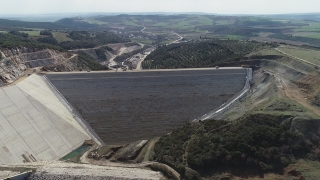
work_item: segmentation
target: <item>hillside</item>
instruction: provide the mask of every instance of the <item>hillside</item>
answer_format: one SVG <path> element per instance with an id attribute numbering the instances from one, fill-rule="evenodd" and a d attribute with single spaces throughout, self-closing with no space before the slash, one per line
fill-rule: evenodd
<path id="1" fill-rule="evenodd" d="M 210 41 L 195 42 L 178 44 L 174 44 L 166 46 L 162 46 L 158 48 L 149 55 L 147 56 L 145 60 L 142 64 L 143 69 L 161 69 L 184 68 L 212 67 L 223 63 L 240 58 L 252 52 L 259 50 L 263 48 L 269 47 L 269 45 L 261 43 L 256 42 L 244 41 L 212 41 L 208 40 Z"/>
<path id="2" fill-rule="evenodd" d="M 43 49 L 35 48 L 20 47 L 18 48 L 8 48 L 0 50 L 0 86 L 6 85 L 15 81 L 24 76 L 31 73 L 36 72 L 40 68 L 45 71 L 71 71 L 94 70 L 108 70 L 108 67 L 101 65 L 98 61 L 91 57 L 87 54 L 83 52 L 78 52 L 75 54 L 73 54 L 43 47 Z"/>
<path id="3" fill-rule="evenodd" d="M 260 176 L 265 173 L 270 172 L 280 172 L 291 163 L 300 158 L 319 159 L 319 154 L 313 152 L 319 146 L 319 141 L 312 141 L 312 136 L 307 136 L 303 137 L 298 133 L 306 133 L 306 131 L 310 131 L 316 135 L 320 135 L 310 125 L 315 123 L 319 126 L 318 120 L 310 120 L 308 126 L 303 126 L 304 122 L 297 119 L 292 120 L 289 116 L 275 116 L 269 115 L 257 114 L 247 116 L 231 122 L 210 120 L 198 123 L 189 123 L 174 131 L 169 135 L 163 137 L 156 143 L 154 151 L 155 151 L 154 158 L 155 160 L 169 165 L 175 169 L 186 179 L 200 179 L 200 177 L 211 176 L 216 173 L 228 171 L 241 177 L 256 175 Z"/>
<path id="4" fill-rule="evenodd" d="M 14 20 L 0 19 L 0 27 L 3 28 L 13 28 L 17 27 L 26 28 L 35 28 L 52 29 L 57 29 L 66 28 L 66 26 L 64 26 L 57 24 L 49 22 L 32 22 L 22 21 Z"/>

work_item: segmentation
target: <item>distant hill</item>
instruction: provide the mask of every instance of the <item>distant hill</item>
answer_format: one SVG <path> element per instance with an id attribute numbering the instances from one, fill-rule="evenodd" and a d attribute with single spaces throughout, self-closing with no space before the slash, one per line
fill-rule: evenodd
<path id="1" fill-rule="evenodd" d="M 0 19 L 0 27 L 10 27 L 8 28 L 16 27 L 31 28 L 35 28 L 52 29 L 58 29 L 67 28 L 64 26 L 60 25 L 56 23 L 46 22 L 30 22 L 14 20 Z"/>
<path id="2" fill-rule="evenodd" d="M 82 29 L 91 28 L 97 28 L 100 26 L 97 24 L 91 24 L 81 20 L 84 20 L 80 18 L 63 18 L 65 19 L 61 19 L 55 22 L 56 25 L 65 26 L 65 27 L 74 28 Z"/>
<path id="3" fill-rule="evenodd" d="M 0 20 L 0 28 L 32 28 L 51 29 L 88 29 L 97 28 L 100 26 L 97 24 L 92 24 L 85 22 L 78 18 L 65 18 L 54 22 L 31 22 L 15 20 L 1 19 Z"/>

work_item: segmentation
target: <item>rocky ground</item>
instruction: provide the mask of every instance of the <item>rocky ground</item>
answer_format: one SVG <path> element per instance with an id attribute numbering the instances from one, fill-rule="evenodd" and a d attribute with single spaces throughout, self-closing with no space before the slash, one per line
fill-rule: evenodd
<path id="1" fill-rule="evenodd" d="M 18 164 L 8 165 L 4 166 L 0 166 L 2 168 L 14 169 L 15 168 L 25 168 L 36 169 L 34 173 L 28 178 L 32 180 L 43 179 L 78 179 L 90 179 L 94 180 L 107 179 L 155 179 L 163 179 L 164 177 L 160 172 L 156 172 L 145 168 L 139 167 L 128 167 L 106 166 L 102 166 L 86 164 L 80 164 L 61 162 L 60 161 L 56 162 L 49 161 L 47 162 L 41 162 Z"/>
<path id="2" fill-rule="evenodd" d="M 0 62 L 0 86 L 2 86 L 13 82 L 17 80 L 21 77 L 29 73 L 33 73 L 30 70 L 35 68 L 60 63 L 73 56 L 72 54 L 48 49 L 46 49 L 22 48 L 14 48 L 10 49 L 4 49 L 0 51 L 1 55 Z"/>

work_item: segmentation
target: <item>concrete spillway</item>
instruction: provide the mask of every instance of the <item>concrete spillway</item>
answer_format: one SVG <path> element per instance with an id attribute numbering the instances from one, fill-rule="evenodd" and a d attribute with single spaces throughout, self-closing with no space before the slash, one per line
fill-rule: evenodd
<path id="1" fill-rule="evenodd" d="M 93 129 L 106 144 L 123 144 L 139 140 L 161 136 L 169 132 L 187 122 L 200 117 L 225 103 L 237 93 L 241 91 L 246 83 L 247 69 L 243 68 L 217 69 L 213 68 L 205 68 L 201 69 L 158 70 L 148 71 L 148 70 L 133 72 L 107 72 L 63 73 L 54 73 L 46 75 L 49 80 L 57 89 L 90 125 Z"/>
<path id="2" fill-rule="evenodd" d="M 64 103 L 58 96 L 54 89 L 47 83 L 45 78 L 35 75 L 33 75 L 18 83 L 18 84 L 6 87 L 0 89 L 0 164 L 7 164 L 19 162 L 28 162 L 44 160 L 55 160 L 64 156 L 76 148 L 82 145 L 85 140 L 91 139 L 90 134 L 75 118 L 75 115 L 71 113 Z"/>

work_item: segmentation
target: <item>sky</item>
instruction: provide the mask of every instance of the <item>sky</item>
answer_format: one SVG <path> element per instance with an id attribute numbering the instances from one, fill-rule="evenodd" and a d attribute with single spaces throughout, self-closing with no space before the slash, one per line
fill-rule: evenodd
<path id="1" fill-rule="evenodd" d="M 298 13 L 320 12 L 320 0 L 0 0 L 1 8 L 0 15 L 27 14 L 40 14 L 63 13 L 102 12 L 181 12 L 199 12 L 223 14 L 275 14 Z"/>

